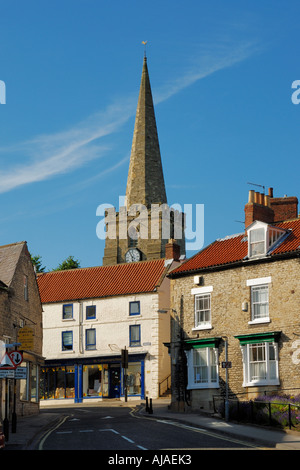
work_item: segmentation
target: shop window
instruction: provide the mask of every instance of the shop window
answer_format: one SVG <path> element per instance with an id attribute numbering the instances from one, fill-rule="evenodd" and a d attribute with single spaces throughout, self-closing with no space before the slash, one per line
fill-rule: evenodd
<path id="1" fill-rule="evenodd" d="M 30 372 L 30 384 L 31 394 L 30 398 L 32 402 L 37 402 L 39 401 L 38 390 L 38 366 L 35 364 L 31 364 Z"/>
<path id="2" fill-rule="evenodd" d="M 27 369 L 27 375 L 26 379 L 20 379 L 20 400 L 24 401 L 28 401 L 29 399 L 29 363 L 25 362 L 21 364 L 22 367 L 26 367 Z"/>
<path id="3" fill-rule="evenodd" d="M 101 364 L 95 364 L 91 365 L 87 365 L 83 367 L 83 397 L 97 397 L 102 395 L 103 382 L 104 378 L 103 367 Z"/>
<path id="4" fill-rule="evenodd" d="M 127 375 L 127 391 L 128 395 L 141 395 L 141 363 L 130 363 L 128 364 Z"/>

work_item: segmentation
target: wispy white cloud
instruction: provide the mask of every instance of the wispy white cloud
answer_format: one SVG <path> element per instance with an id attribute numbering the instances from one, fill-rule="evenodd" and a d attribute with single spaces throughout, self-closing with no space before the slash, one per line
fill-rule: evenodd
<path id="1" fill-rule="evenodd" d="M 70 130 L 54 134 L 45 134 L 24 142 L 8 147 L 0 147 L 0 157 L 4 155 L 6 162 L 11 157 L 11 162 L 18 160 L 18 156 L 22 155 L 23 163 L 7 164 L 7 170 L 0 170 L 0 193 L 7 192 L 23 185 L 46 180 L 61 174 L 67 173 L 79 168 L 94 159 L 108 157 L 110 149 L 102 143 L 101 139 L 118 131 L 124 123 L 134 115 L 136 107 L 136 95 L 116 102 L 98 113 L 94 114 Z M 201 49 L 188 69 L 180 76 L 167 82 L 155 91 L 155 104 L 162 103 L 185 88 L 206 77 L 218 71 L 231 66 L 246 59 L 257 50 L 255 43 L 244 43 L 237 46 L 230 44 L 215 46 L 205 50 Z M 117 168 L 125 162 L 124 158 L 119 162 L 104 169 L 102 173 L 95 177 L 100 177 Z"/>

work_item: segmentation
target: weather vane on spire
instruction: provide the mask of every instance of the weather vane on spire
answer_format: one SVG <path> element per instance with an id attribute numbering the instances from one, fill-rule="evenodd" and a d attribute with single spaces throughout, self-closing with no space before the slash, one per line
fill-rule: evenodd
<path id="1" fill-rule="evenodd" d="M 142 43 L 144 46 L 144 56 L 146 59 L 146 45 L 148 41 L 142 41 Z"/>

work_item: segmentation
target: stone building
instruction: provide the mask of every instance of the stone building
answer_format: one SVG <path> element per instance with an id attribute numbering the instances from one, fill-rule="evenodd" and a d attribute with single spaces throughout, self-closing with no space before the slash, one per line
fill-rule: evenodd
<path id="1" fill-rule="evenodd" d="M 113 208 L 108 209 L 106 218 L 107 224 L 107 234 L 103 260 L 103 265 L 111 265 L 125 262 L 140 261 L 164 258 L 166 246 L 170 240 L 175 238 L 181 255 L 185 256 L 184 214 L 179 211 L 175 211 L 168 206 L 155 115 L 146 56 L 144 59 L 133 137 L 127 183 L 125 204 L 118 212 Z"/>
<path id="2" fill-rule="evenodd" d="M 42 350 L 42 307 L 35 274 L 26 242 L 21 242 L 0 247 L 0 353 L 1 359 L 5 356 L 6 346 L 21 343 L 17 346 L 9 346 L 6 351 L 11 352 L 17 347 L 23 354 L 23 362 L 21 366 L 26 368 L 26 378 L 16 380 L 16 412 L 18 416 L 39 413 L 39 379 L 40 367 L 43 363 Z M 2 420 L 6 417 L 10 420 L 13 412 L 14 390 L 14 378 L 0 378 L 0 397 L 1 401 L 0 414 Z M 7 373 L 1 368 L 3 376 Z M 4 392 L 7 384 L 7 393 Z"/>
<path id="3" fill-rule="evenodd" d="M 200 409 L 212 409 L 214 396 L 225 396 L 227 390 L 228 396 L 251 399 L 264 392 L 300 393 L 300 272 L 299 256 L 300 252 L 300 222 L 296 197 L 274 198 L 272 188 L 267 196 L 251 191 L 245 209 L 245 231 L 215 241 L 170 273 L 171 283 L 171 305 L 173 309 L 171 354 L 172 362 L 172 406 L 177 409 L 191 408 Z"/>

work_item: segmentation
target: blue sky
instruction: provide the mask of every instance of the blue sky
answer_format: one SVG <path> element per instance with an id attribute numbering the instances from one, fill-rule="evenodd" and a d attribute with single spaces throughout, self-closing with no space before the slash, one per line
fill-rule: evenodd
<path id="1" fill-rule="evenodd" d="M 169 204 L 204 204 L 204 245 L 217 238 L 243 231 L 244 209 L 249 189 L 257 189 L 248 182 L 274 188 L 274 196 L 299 196 L 300 107 L 292 103 L 292 81 L 300 79 L 300 43 L 296 1 L 237 1 L 165 0 L 146 2 L 134 0 L 52 0 L 0 1 L 0 79 L 6 84 L 6 104 L 0 105 L 0 196 L 1 204 L 0 245 L 26 240 L 31 253 L 40 255 L 47 269 L 53 269 L 70 254 L 79 260 L 82 267 L 102 264 L 104 242 L 96 237 L 97 207 L 105 202 L 118 207 L 119 196 L 125 194 L 134 123 L 144 52 L 142 41 L 146 41 L 149 72 L 154 100 L 167 194 Z"/>

